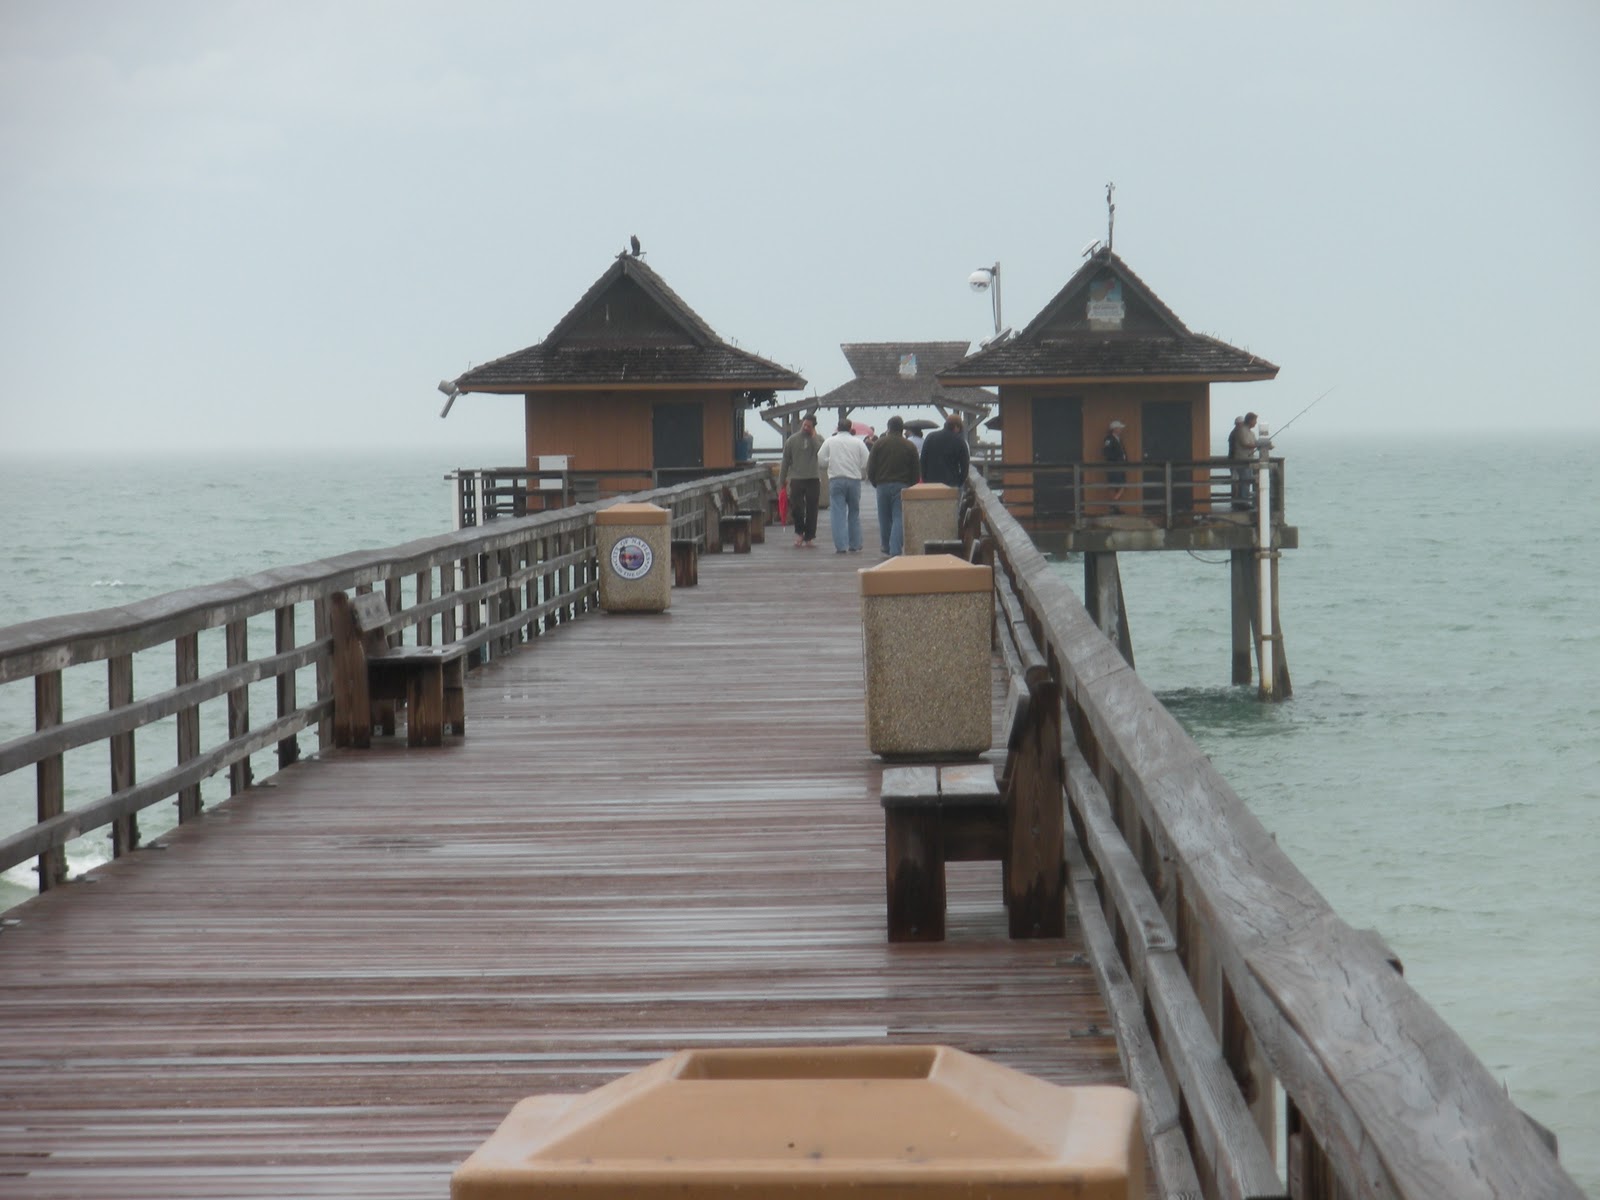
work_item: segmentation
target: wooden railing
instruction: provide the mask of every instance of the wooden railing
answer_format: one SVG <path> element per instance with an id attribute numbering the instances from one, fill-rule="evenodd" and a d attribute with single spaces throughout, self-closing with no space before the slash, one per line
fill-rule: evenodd
<path id="1" fill-rule="evenodd" d="M 645 488 L 665 488 L 727 474 L 724 468 L 660 468 L 629 470 L 539 470 L 522 467 L 495 467 L 491 468 L 459 468 L 446 477 L 454 484 L 458 528 L 471 526 L 506 517 L 517 517 L 579 503 L 592 503 L 634 494 Z"/>
<path id="2" fill-rule="evenodd" d="M 991 460 L 982 463 L 982 473 L 989 487 L 1004 495 L 1007 508 L 1026 526 L 1040 524 L 1076 526 L 1089 517 L 1112 513 L 1143 517 L 1169 527 L 1209 515 L 1249 511 L 1253 506 L 1254 460 L 1242 464 L 1224 458 L 1182 461 L 1108 463 L 1098 462 L 1024 463 Z M 1273 519 L 1281 521 L 1284 516 L 1285 461 L 1271 457 Z M 1109 477 L 1114 471 L 1124 475 L 1120 484 Z"/>
<path id="3" fill-rule="evenodd" d="M 1514 1107 L 1484 1065 L 1402 977 L 1398 963 L 1376 934 L 1346 927 L 1097 627 L 1064 580 L 973 470 L 964 499 L 963 532 L 1009 579 L 1062 693 L 1068 887 L 1112 1014 L 1127 1076 L 1144 1101 L 1145 1130 L 1161 1196 L 1370 1198 L 1581 1197 L 1539 1128 Z M 1281 1146 L 1276 1097 L 1285 1096 Z"/>
<path id="4" fill-rule="evenodd" d="M 0 685 L 34 683 L 34 731 L 0 743 L 0 780 L 33 767 L 37 805 L 35 824 L 0 838 L 0 871 L 37 858 L 41 891 L 66 880 L 66 844 L 87 833 L 110 825 L 113 857 L 126 854 L 139 845 L 138 813 L 175 795 L 180 823 L 201 812 L 201 782 L 226 770 L 230 796 L 255 783 L 253 755 L 286 766 L 301 757 L 298 735 L 315 727 L 319 748 L 333 745 L 328 597 L 335 591 L 382 591 L 393 614 L 388 629 L 398 643 L 408 632 L 416 644 L 465 642 L 474 666 L 595 607 L 598 591 L 594 514 L 603 505 L 589 504 L 433 537 L 382 550 L 363 551 L 152 598 L 124 607 L 40 620 L 0 629 Z M 757 468 L 634 495 L 669 509 L 675 536 L 696 536 L 716 549 L 718 503 L 727 488 L 752 505 L 764 502 L 771 471 Z M 87 786 L 88 800 L 68 805 L 65 759 L 103 745 L 109 759 L 109 791 Z M 136 736 L 169 719 L 176 725 L 174 765 L 142 781 L 136 780 Z M 63 675 L 105 664 L 105 706 L 65 720 Z M 135 699 L 135 659 L 153 654 L 169 665 L 173 685 Z M 226 732 L 209 748 L 202 745 L 202 707 L 226 704 Z M 251 704 L 251 686 L 273 690 L 270 715 Z M 201 634 L 221 629 L 220 654 L 202 655 Z M 315 684 L 303 699 L 296 674 L 314 671 Z M 269 631 L 272 649 L 252 651 L 252 621 L 261 647 Z"/>

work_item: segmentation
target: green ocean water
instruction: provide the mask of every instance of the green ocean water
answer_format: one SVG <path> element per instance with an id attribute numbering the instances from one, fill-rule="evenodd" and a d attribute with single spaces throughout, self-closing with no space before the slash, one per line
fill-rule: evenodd
<path id="1" fill-rule="evenodd" d="M 1600 893 L 1591 861 L 1600 832 L 1600 566 L 1590 529 L 1600 513 L 1600 435 L 1545 440 L 1440 438 L 1410 446 L 1317 438 L 1292 430 L 1277 446 L 1288 462 L 1287 512 L 1302 541 L 1281 560 L 1283 632 L 1296 694 L 1284 705 L 1260 705 L 1252 688 L 1231 687 L 1226 556 L 1123 555 L 1121 566 L 1139 670 L 1304 872 L 1352 925 L 1377 929 L 1404 961 L 1407 977 L 1464 1037 L 1524 1109 L 1560 1136 L 1564 1164 L 1591 1194 L 1600 1194 Z M 110 605 L 358 548 L 388 546 L 451 528 L 448 468 L 500 461 L 500 448 L 479 455 L 418 453 L 282 458 L 267 456 L 0 460 L 0 625 Z M 0 835 L 31 823 L 31 771 L 0 781 Z M 31 728 L 33 691 L 26 685 L 0 685 L 0 743 Z M 104 669 L 67 674 L 68 711 L 104 703 Z M 106 771 L 103 750 L 68 764 L 69 789 L 101 795 Z M 136 695 L 170 684 L 170 657 L 136 664 Z M 26 896 L 32 876 L 24 867 L 0 882 L 0 907 Z M 105 838 L 91 836 L 73 847 L 75 869 L 98 862 Z M 140 819 L 149 837 L 169 819 L 167 803 Z M 207 804 L 227 794 L 221 780 L 206 784 Z M 1081 587 L 1081 567 L 1067 562 L 1060 568 Z"/>

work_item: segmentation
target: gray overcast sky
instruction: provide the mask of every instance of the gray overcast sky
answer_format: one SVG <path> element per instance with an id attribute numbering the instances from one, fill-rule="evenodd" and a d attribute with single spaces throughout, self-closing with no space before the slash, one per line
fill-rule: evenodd
<path id="1" fill-rule="evenodd" d="M 0 451 L 229 445 L 506 446 L 506 461 L 520 458 L 520 402 L 469 396 L 441 423 L 437 380 L 540 340 L 637 232 L 655 269 L 726 339 L 797 369 L 822 392 L 849 378 L 841 341 L 980 338 L 990 332 L 990 305 L 964 283 L 975 266 L 1001 261 L 1006 324 L 1024 325 L 1079 266 L 1082 245 L 1106 234 L 1105 183 L 1116 181 L 1116 251 L 1188 323 L 1280 363 L 1278 381 L 1215 389 L 1217 431 L 1246 406 L 1279 424 L 1333 386 L 1299 431 L 1495 429 L 1537 417 L 1542 433 L 1600 426 L 1590 348 L 1597 336 L 1600 3 L 1572 2 L 1266 4 L 945 2 L 603 3 L 0 0 L 0 362 Z"/>

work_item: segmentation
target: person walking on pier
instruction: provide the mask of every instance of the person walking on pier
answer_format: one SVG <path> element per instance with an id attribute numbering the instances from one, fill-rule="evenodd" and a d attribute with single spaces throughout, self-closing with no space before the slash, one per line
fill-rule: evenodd
<path id="1" fill-rule="evenodd" d="M 818 463 L 829 475 L 830 519 L 832 539 L 836 553 L 857 553 L 862 550 L 863 538 L 860 517 L 861 480 L 870 453 L 860 439 L 854 436 L 852 420 L 841 416 L 836 432 L 824 442 L 818 454 Z"/>
<path id="2" fill-rule="evenodd" d="M 921 453 L 921 471 L 924 482 L 938 483 L 960 488 L 965 485 L 970 461 L 970 454 L 960 414 L 952 413 L 947 418 L 943 428 L 931 433 L 925 438 Z"/>
<path id="3" fill-rule="evenodd" d="M 1127 462 L 1127 453 L 1121 438 L 1126 424 L 1119 420 L 1111 420 L 1102 445 L 1102 459 L 1108 463 L 1123 464 Z M 1121 514 L 1120 502 L 1123 496 L 1126 473 L 1120 466 L 1116 469 L 1108 470 L 1106 474 L 1107 481 L 1110 486 L 1109 497 L 1112 513 Z"/>
<path id="4" fill-rule="evenodd" d="M 920 463 L 917 449 L 903 436 L 904 422 L 898 414 L 889 418 L 886 432 L 872 449 L 868 459 L 867 470 L 868 480 L 876 490 L 881 548 L 885 555 L 896 556 L 902 554 L 904 532 L 901 493 L 903 489 L 920 482 Z"/>
<path id="5" fill-rule="evenodd" d="M 779 487 L 788 487 L 789 501 L 796 536 L 794 545 L 798 548 L 814 548 L 820 499 L 820 472 L 818 455 L 824 441 L 816 432 L 816 420 L 814 414 L 808 414 L 802 418 L 800 430 L 785 441 L 780 469 Z"/>

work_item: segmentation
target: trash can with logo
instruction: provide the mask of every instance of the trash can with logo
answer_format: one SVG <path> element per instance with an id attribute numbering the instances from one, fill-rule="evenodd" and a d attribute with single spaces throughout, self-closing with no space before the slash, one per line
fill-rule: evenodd
<path id="1" fill-rule="evenodd" d="M 968 563 L 951 554 L 894 557 L 859 573 L 862 609 L 868 748 L 884 757 L 964 758 L 980 754 L 990 748 L 992 737 L 991 644 L 993 575 L 991 567 Z"/>
<path id="2" fill-rule="evenodd" d="M 451 1200 L 503 1200 L 753 1196 L 816 1197 L 967 1197 L 997 1195 L 1013 1199 L 1142 1200 L 1144 1163 L 1138 1099 L 1129 1089 L 1111 1086 L 1062 1087 L 950 1047 L 907 1045 L 686 1050 L 582 1095 L 538 1095 L 520 1101 L 493 1134 L 453 1173 Z"/>
<path id="3" fill-rule="evenodd" d="M 647 503 L 620 503 L 596 512 L 597 546 L 600 569 L 600 607 L 607 611 L 663 612 L 670 606 L 672 577 L 669 510 Z"/>
<path id="4" fill-rule="evenodd" d="M 901 493 L 904 533 L 904 553 L 908 555 L 924 554 L 924 544 L 929 541 L 950 541 L 959 539 L 958 510 L 960 492 L 958 488 L 936 483 L 922 483 L 905 488 Z"/>

